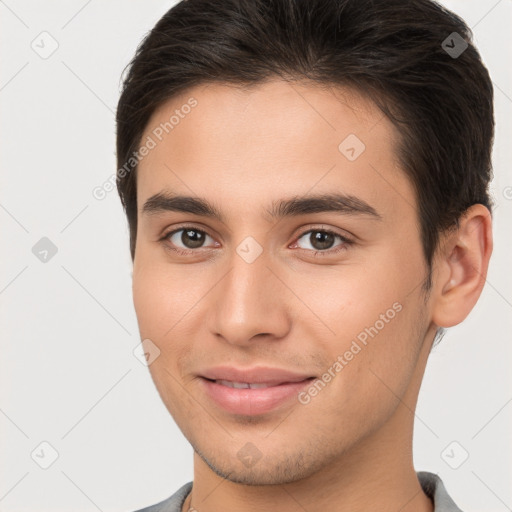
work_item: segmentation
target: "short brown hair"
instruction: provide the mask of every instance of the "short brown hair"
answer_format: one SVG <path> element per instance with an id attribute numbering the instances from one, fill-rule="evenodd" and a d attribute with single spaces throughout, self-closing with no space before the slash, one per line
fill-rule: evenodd
<path id="1" fill-rule="evenodd" d="M 481 203 L 491 210 L 488 186 L 492 177 L 491 152 L 494 133 L 493 90 L 489 74 L 471 40 L 471 31 L 462 19 L 431 0 L 182 0 L 166 13 L 140 44 L 128 68 L 117 110 L 117 188 L 129 222 L 131 255 L 134 259 L 137 229 L 136 164 L 131 156 L 137 151 L 149 119 L 157 107 L 186 89 L 203 83 L 222 82 L 241 86 L 258 84 L 270 78 L 303 79 L 325 84 L 354 87 L 375 102 L 397 127 L 401 136 L 399 151 L 400 163 L 415 187 L 424 253 L 429 270 L 425 289 L 430 288 L 432 259 L 442 231 L 457 224 L 458 219 L 472 204 Z"/>

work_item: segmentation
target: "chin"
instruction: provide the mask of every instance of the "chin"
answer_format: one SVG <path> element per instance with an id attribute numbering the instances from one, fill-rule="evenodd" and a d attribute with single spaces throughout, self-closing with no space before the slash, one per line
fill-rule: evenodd
<path id="1" fill-rule="evenodd" d="M 279 460 L 266 457 L 255 463 L 253 467 L 243 467 L 243 465 L 237 458 L 235 465 L 231 461 L 223 460 L 219 460 L 212 457 L 207 457 L 199 451 L 195 450 L 196 452 L 212 471 L 220 477 L 234 483 L 253 486 L 268 485 L 280 485 L 299 481 L 310 476 L 323 466 L 320 460 L 316 465 L 306 465 L 302 454 L 298 453 L 293 457 L 285 457 L 281 456 Z"/>

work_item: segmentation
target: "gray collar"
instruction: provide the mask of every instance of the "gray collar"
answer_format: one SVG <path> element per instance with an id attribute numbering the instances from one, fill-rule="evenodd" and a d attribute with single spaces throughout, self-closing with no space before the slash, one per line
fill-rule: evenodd
<path id="1" fill-rule="evenodd" d="M 440 477 L 436 474 L 424 471 L 417 472 L 418 479 L 422 488 L 425 493 L 434 503 L 434 512 L 462 512 L 457 506 L 448 494 L 444 485 Z M 188 482 L 181 487 L 168 499 L 149 507 L 142 509 L 136 512 L 180 512 L 187 495 L 191 492 L 193 482 Z"/>

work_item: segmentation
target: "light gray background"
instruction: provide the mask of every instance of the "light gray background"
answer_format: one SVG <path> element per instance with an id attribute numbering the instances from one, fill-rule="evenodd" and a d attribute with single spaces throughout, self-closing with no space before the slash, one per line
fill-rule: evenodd
<path id="1" fill-rule="evenodd" d="M 166 498 L 192 477 L 192 451 L 162 404 L 145 366 L 132 353 L 139 340 L 131 293 L 131 265 L 126 222 L 116 190 L 99 202 L 91 192 L 115 173 L 115 113 L 122 72 L 143 36 L 174 3 L 170 1 L 73 0 L 48 2 L 0 0 L 1 68 L 0 80 L 2 163 L 0 194 L 1 249 L 0 284 L 1 346 L 0 369 L 0 511 L 130 511 Z M 512 508 L 511 435 L 512 414 L 511 339 L 512 278 L 510 274 L 512 209 L 512 122 L 511 33 L 512 1 L 452 0 L 443 3 L 463 17 L 474 30 L 475 40 L 494 81 L 497 130 L 494 150 L 495 248 L 486 285 L 479 304 L 463 324 L 451 329 L 431 356 L 419 400 L 414 443 L 416 469 L 434 471 L 442 477 L 451 495 L 464 511 L 504 512 Z M 58 248 L 57 254 L 43 264 L 31 250 L 42 237 L 48 237 Z M 50 462 L 51 450 L 42 441 L 46 441 L 59 453 L 56 461 L 46 470 L 37 465 Z M 60 46 L 45 60 L 30 45 L 42 52 L 51 50 L 52 37 Z M 456 470 L 449 466 L 462 462 L 465 449 L 470 457 Z"/>

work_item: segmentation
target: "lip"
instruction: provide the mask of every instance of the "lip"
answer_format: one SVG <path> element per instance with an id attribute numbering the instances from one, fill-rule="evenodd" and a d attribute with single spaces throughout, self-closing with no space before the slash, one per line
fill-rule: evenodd
<path id="1" fill-rule="evenodd" d="M 219 366 L 206 369 L 198 374 L 202 377 L 211 380 L 225 380 L 234 382 L 259 383 L 267 383 L 272 385 L 276 385 L 284 383 L 289 383 L 300 382 L 313 376 L 311 375 L 298 373 L 283 369 L 268 367 L 239 368 L 226 366 Z"/>
<path id="2" fill-rule="evenodd" d="M 250 416 L 267 413 L 296 398 L 300 391 L 309 384 L 314 377 L 310 375 L 301 374 L 282 369 L 266 367 L 257 367 L 244 369 L 224 366 L 207 369 L 200 374 L 201 385 L 206 395 L 218 406 L 224 410 L 233 414 L 246 415 Z M 214 381 L 227 381 L 252 384 L 268 384 L 266 388 L 234 388 Z"/>

